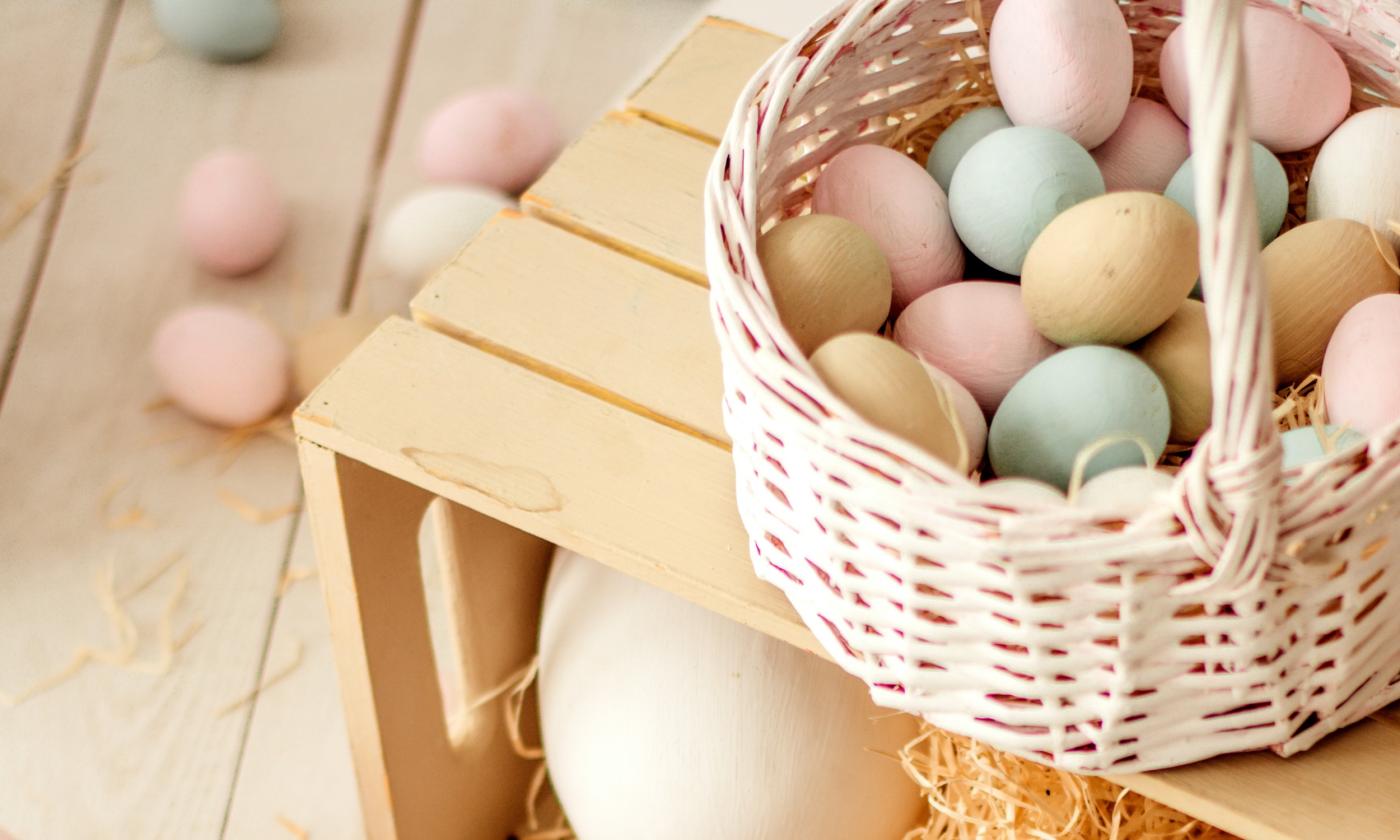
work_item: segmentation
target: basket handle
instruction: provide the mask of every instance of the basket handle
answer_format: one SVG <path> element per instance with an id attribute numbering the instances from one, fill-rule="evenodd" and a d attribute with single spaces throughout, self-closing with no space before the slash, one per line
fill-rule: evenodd
<path id="1" fill-rule="evenodd" d="M 1197 555 L 1213 563 L 1213 573 L 1183 587 L 1190 590 L 1235 591 L 1257 587 L 1272 562 L 1278 542 L 1282 452 L 1270 405 L 1275 377 L 1266 285 L 1259 269 L 1259 240 L 1245 97 L 1246 85 L 1241 27 L 1245 0 L 1186 0 L 1184 12 L 1191 102 L 1190 120 L 1200 244 L 1200 265 L 1211 344 L 1212 425 L 1181 472 L 1175 510 Z"/>

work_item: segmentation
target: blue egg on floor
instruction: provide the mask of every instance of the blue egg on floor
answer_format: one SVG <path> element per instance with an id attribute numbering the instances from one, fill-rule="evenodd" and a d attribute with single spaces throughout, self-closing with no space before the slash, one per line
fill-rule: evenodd
<path id="1" fill-rule="evenodd" d="M 186 50 L 214 62 L 240 62 L 254 59 L 271 50 L 280 32 L 281 16 L 276 0 L 152 0 L 157 25 L 167 38 Z"/>

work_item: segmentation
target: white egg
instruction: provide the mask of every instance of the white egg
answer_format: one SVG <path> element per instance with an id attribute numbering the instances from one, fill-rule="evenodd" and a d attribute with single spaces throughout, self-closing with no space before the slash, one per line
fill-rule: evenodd
<path id="1" fill-rule="evenodd" d="M 469 186 L 441 186 L 420 190 L 400 201 L 388 215 L 379 239 L 379 251 L 382 261 L 397 274 L 417 280 L 424 279 L 450 261 L 493 216 L 512 205 L 509 198 L 491 189 Z"/>
<path id="2" fill-rule="evenodd" d="M 1038 480 L 1025 478 L 1003 478 L 986 482 L 981 485 L 984 495 L 1018 506 L 1064 506 L 1067 501 L 1064 493 L 1054 486 Z"/>
<path id="3" fill-rule="evenodd" d="M 1122 467 L 1099 474 L 1084 484 L 1074 496 L 1074 503 L 1079 507 L 1130 519 L 1156 507 L 1163 506 L 1170 500 L 1170 493 L 1174 483 L 1174 476 L 1164 471 L 1149 467 Z"/>

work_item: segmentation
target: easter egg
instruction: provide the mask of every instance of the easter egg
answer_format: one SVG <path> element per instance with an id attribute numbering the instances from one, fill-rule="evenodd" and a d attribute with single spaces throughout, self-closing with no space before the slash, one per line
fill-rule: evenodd
<path id="1" fill-rule="evenodd" d="M 359 313 L 345 313 L 326 318 L 314 324 L 294 340 L 292 348 L 292 374 L 293 390 L 298 399 L 303 399 L 340 364 L 351 351 L 378 326 L 380 319 Z"/>
<path id="2" fill-rule="evenodd" d="M 1011 127 L 1012 123 L 1003 108 L 989 106 L 971 110 L 958 118 L 940 133 L 933 144 L 927 164 L 927 170 L 946 193 L 949 189 L 955 169 L 968 150 L 985 136 L 1000 129 Z"/>
<path id="3" fill-rule="evenodd" d="M 1288 470 L 1298 469 L 1312 463 L 1324 460 L 1366 441 L 1364 436 L 1352 430 L 1335 425 L 1327 425 L 1321 429 L 1309 426 L 1293 429 L 1283 433 L 1280 438 L 1283 449 L 1283 469 Z"/>
<path id="4" fill-rule="evenodd" d="M 562 136 L 552 109 L 543 99 L 527 91 L 510 88 L 492 88 L 469 92 L 443 105 L 431 115 L 424 128 L 419 147 L 420 166 L 425 176 L 431 181 L 476 184 L 509 193 L 518 192 L 537 179 L 557 155 L 563 144 Z"/>
<path id="5" fill-rule="evenodd" d="M 1063 212 L 1047 226 L 1031 247 L 1024 262 L 1021 284 L 1023 300 L 1030 319 L 1041 333 L 1057 344 L 1127 344 L 1142 338 L 1165 322 L 1188 296 L 1198 275 L 1197 247 L 1198 233 L 1194 219 L 1178 204 L 1152 192 L 1115 192 L 1088 200 Z"/>
<path id="6" fill-rule="evenodd" d="M 282 405 L 289 387 L 289 357 L 285 341 L 269 323 L 236 307 L 221 305 L 200 305 L 184 308 L 168 316 L 157 329 L 151 347 L 151 361 L 167 396 L 180 408 L 196 418 L 218 426 L 237 427 L 264 420 Z"/>
<path id="7" fill-rule="evenodd" d="M 959 472 L 968 470 L 968 449 L 951 396 L 929 374 L 917 358 L 891 341 L 869 333 L 853 332 L 837 336 L 822 344 L 811 358 L 812 366 L 825 384 L 858 414 L 872 424 L 916 445 Z"/>
<path id="8" fill-rule="evenodd" d="M 1344 121 L 1322 145 L 1312 169 L 1309 183 L 1307 219 L 1348 218 L 1369 225 L 1388 238 L 1393 247 L 1400 251 L 1400 229 L 1391 223 L 1400 223 L 1400 108 L 1378 107 L 1359 112 Z"/>
<path id="9" fill-rule="evenodd" d="M 151 0 L 156 22 L 164 36 L 184 49 L 212 61 L 223 62 L 239 62 L 254 59 L 269 51 L 277 39 L 281 25 L 280 12 L 276 0 Z"/>
<path id="10" fill-rule="evenodd" d="M 1137 353 L 1157 375 L 1166 390 L 1171 412 L 1170 440 L 1184 443 L 1194 443 L 1210 425 L 1213 402 L 1211 387 L 1210 338 L 1204 304 L 1195 300 L 1187 300 L 1164 324 L 1145 339 L 1137 348 Z"/>
<path id="11" fill-rule="evenodd" d="M 1065 494 L 1059 489 L 1043 482 L 1024 478 L 1000 478 L 980 484 L 985 496 L 999 502 L 1003 502 L 1019 507 L 1054 507 L 1063 506 L 1067 501 Z"/>
<path id="12" fill-rule="evenodd" d="M 813 213 L 838 216 L 856 224 L 872 238 L 887 260 L 893 284 L 892 304 L 896 313 L 924 292 L 962 279 L 964 252 L 951 223 L 944 191 L 916 162 L 895 150 L 875 145 L 856 145 L 834 156 L 817 180 L 812 199 Z"/>
<path id="13" fill-rule="evenodd" d="M 873 332 L 879 329 L 889 314 L 892 297 L 892 281 L 888 264 L 877 243 L 857 225 L 833 215 L 813 214 L 784 220 L 760 238 L 758 245 L 759 257 L 777 313 L 799 348 L 807 355 L 832 336 L 851 331 Z"/>
<path id="14" fill-rule="evenodd" d="M 1129 104 L 1133 80 L 1133 47 L 1125 19 L 1115 0 L 1005 0 L 997 9 L 990 29 L 989 58 L 993 79 L 1004 109 L 1015 125 L 1049 128 L 1067 135 L 1086 148 L 1094 148 L 1106 140 L 1119 125 Z"/>
<path id="15" fill-rule="evenodd" d="M 1018 126 L 991 133 L 967 151 L 954 173 L 949 195 L 951 218 L 961 240 L 981 261 L 1000 271 L 1019 276 L 1027 252 L 1038 235 L 1056 216 L 1082 201 L 1105 193 L 1104 181 L 1095 162 L 1085 149 L 1064 134 L 1045 128 Z"/>
<path id="16" fill-rule="evenodd" d="M 1106 189 L 1111 192 L 1128 190 L 1161 193 L 1190 154 L 1187 129 L 1168 107 L 1152 100 L 1137 98 L 1130 102 L 1122 121 L 1110 137 L 1091 152 L 1104 178 Z"/>
<path id="17" fill-rule="evenodd" d="M 1289 202 L 1289 181 L 1282 164 L 1268 149 L 1258 143 L 1251 143 L 1253 176 L 1261 245 L 1266 245 L 1276 237 L 1285 219 Z M 1188 158 L 1172 177 L 1164 192 L 1166 196 L 1182 206 L 1195 217 L 1197 210 L 1195 196 L 1194 167 L 1192 159 Z"/>
<path id="18" fill-rule="evenodd" d="M 1351 99 L 1351 83 L 1343 60 L 1319 33 L 1283 11 L 1247 5 L 1243 15 L 1244 72 L 1248 82 L 1248 119 L 1252 138 L 1276 153 L 1303 150 L 1323 140 L 1345 118 Z M 1190 124 L 1190 96 L 1188 85 L 1186 38 L 1184 27 L 1178 27 L 1163 43 L 1159 69 L 1163 90 L 1175 113 L 1185 122 Z"/>
<path id="19" fill-rule="evenodd" d="M 1090 345 L 1065 349 L 1036 366 L 1012 388 L 998 410 L 990 427 L 988 449 L 992 467 L 998 476 L 1035 478 L 1063 489 L 1069 485 L 1076 459 L 1082 450 L 1108 437 L 1130 436 L 1142 440 L 1157 460 L 1163 454 L 1170 427 L 1170 411 L 1164 387 L 1150 368 L 1136 356 L 1117 348 Z M 1143 451 L 1135 442 L 1123 441 L 1106 446 L 1086 463 L 1085 481 L 1116 467 L 1143 465 Z"/>
<path id="20" fill-rule="evenodd" d="M 540 727 L 550 783 L 579 840 L 664 837 L 668 840 L 884 840 L 899 837 L 928 813 L 917 788 L 892 757 L 918 733 L 915 719 L 875 707 L 864 685 L 829 662 L 585 558 L 562 551 L 555 558 L 544 597 L 540 625 L 538 689 Z"/>
<path id="21" fill-rule="evenodd" d="M 1322 373 L 1329 420 L 1369 434 L 1379 433 L 1400 421 L 1400 294 L 1383 294 L 1366 298 L 1351 308 L 1340 321 L 1328 345 Z"/>
<path id="22" fill-rule="evenodd" d="M 931 365 L 962 383 L 989 417 L 993 414 L 1009 390 L 1025 373 L 1060 349 L 1037 331 L 1025 311 L 1022 301 L 1022 291 L 1018 285 L 991 281 L 965 281 L 930 292 L 909 305 L 896 322 L 892 335 L 895 341 Z"/>
<path id="23" fill-rule="evenodd" d="M 216 274 L 233 277 L 247 274 L 266 265 L 283 245 L 289 227 L 287 207 L 260 159 L 250 153 L 229 149 L 212 152 L 198 161 L 184 180 L 178 212 L 180 232 L 186 248 L 202 268 Z"/>
<path id="24" fill-rule="evenodd" d="M 972 393 L 950 375 L 929 364 L 924 363 L 925 370 L 934 381 L 947 394 L 965 439 L 969 458 L 968 463 L 969 468 L 976 469 L 984 458 L 988 427 L 985 415 Z"/>
<path id="25" fill-rule="evenodd" d="M 1261 252 L 1260 268 L 1268 284 L 1277 384 L 1292 383 L 1321 370 L 1328 343 L 1347 311 L 1369 296 L 1400 290 L 1400 278 L 1392 267 L 1396 257 L 1388 243 L 1374 235 L 1369 227 L 1348 219 L 1326 219 L 1302 224 L 1277 239 Z"/>
<path id="26" fill-rule="evenodd" d="M 1151 466 L 1120 467 L 1103 472 L 1085 483 L 1074 496 L 1074 503 L 1079 507 L 1124 519 L 1132 519 L 1150 510 L 1164 508 L 1169 504 L 1174 478 L 1171 474 Z"/>
<path id="27" fill-rule="evenodd" d="M 507 197 L 493 190 L 474 186 L 460 185 L 424 188 L 404 198 L 388 213 L 380 236 L 378 249 L 383 262 L 399 275 L 422 280 L 449 262 L 497 212 L 512 206 Z"/>

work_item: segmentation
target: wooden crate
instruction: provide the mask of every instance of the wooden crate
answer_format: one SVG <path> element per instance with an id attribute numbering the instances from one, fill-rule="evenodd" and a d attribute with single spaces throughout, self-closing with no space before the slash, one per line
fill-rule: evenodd
<path id="1" fill-rule="evenodd" d="M 523 199 L 524 213 L 503 212 L 413 301 L 413 320 L 388 320 L 297 411 L 296 428 L 368 832 L 379 840 L 503 839 L 517 821 L 532 767 L 514 756 L 502 730 L 497 702 L 449 725 L 444 718 L 415 554 L 418 523 L 433 497 L 451 502 L 439 511 L 446 577 L 456 600 L 454 631 L 469 697 L 491 688 L 529 658 L 534 646 L 540 590 L 551 544 L 568 547 L 813 653 L 823 654 L 779 592 L 753 577 L 735 505 L 732 469 L 719 411 L 720 368 L 708 320 L 702 250 L 701 187 L 708 162 L 740 86 L 781 41 L 762 32 L 712 18 L 687 38 L 620 112 L 608 115 L 573 145 Z M 1392 711 L 1343 732 L 1308 754 L 1286 761 L 1269 754 L 1234 756 L 1180 769 L 1114 780 L 1246 838 L 1386 837 L 1400 832 L 1400 720 Z"/>

